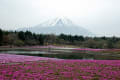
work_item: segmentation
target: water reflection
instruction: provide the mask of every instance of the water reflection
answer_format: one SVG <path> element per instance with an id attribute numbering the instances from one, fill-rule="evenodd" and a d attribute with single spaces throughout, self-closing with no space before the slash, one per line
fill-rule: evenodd
<path id="1" fill-rule="evenodd" d="M 63 51 L 65 50 L 59 51 L 55 50 L 51 51 L 23 51 L 19 50 L 21 51 L 17 50 L 13 50 L 15 51 L 0 51 L 0 53 L 6 53 L 13 54 L 26 55 L 33 56 L 48 57 L 54 58 L 67 59 L 74 59 L 89 60 L 116 60 L 120 59 L 120 57 L 107 55 L 101 55 L 97 53 L 90 52 L 80 51 L 79 52 L 73 51 L 68 50 L 70 51 Z"/>
<path id="2" fill-rule="evenodd" d="M 0 53 L 4 53 L 17 54 L 45 54 L 47 52 L 41 51 L 0 51 Z"/>

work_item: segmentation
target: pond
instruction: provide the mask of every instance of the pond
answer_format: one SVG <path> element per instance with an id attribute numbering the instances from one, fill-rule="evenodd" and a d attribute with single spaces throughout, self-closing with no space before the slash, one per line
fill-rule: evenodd
<path id="1" fill-rule="evenodd" d="M 86 51 L 82 51 L 68 50 L 61 50 L 63 49 L 59 50 L 53 50 L 55 49 L 51 50 L 43 50 L 45 51 L 41 50 L 43 51 L 37 50 L 38 51 L 34 50 L 33 51 L 25 50 L 14 50 L 0 51 L 0 53 L 6 53 L 10 54 L 25 55 L 33 56 L 48 57 L 54 58 L 65 59 L 74 59 L 89 60 L 120 60 L 120 56 L 115 56 L 111 55 L 107 54 L 109 55 L 104 55 L 98 52 Z"/>
<path id="2" fill-rule="evenodd" d="M 0 51 L 0 53 L 6 53 L 10 54 L 25 55 L 33 56 L 48 57 L 54 58 L 67 59 L 74 59 L 89 60 L 120 60 L 120 56 L 116 56 L 106 55 L 101 54 L 97 52 L 84 51 L 80 51 L 68 50 L 52 50 L 48 51 L 50 50 L 46 51 L 47 50 L 43 51 L 32 51 L 18 50 L 9 50 L 7 51 Z"/>

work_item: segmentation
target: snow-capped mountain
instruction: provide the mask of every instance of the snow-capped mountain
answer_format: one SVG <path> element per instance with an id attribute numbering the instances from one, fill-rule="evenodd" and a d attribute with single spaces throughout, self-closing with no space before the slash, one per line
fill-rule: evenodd
<path id="1" fill-rule="evenodd" d="M 89 36 L 93 36 L 93 34 L 89 31 L 86 29 L 75 24 L 70 20 L 66 18 L 55 18 L 57 19 L 50 20 L 45 22 L 33 27 L 27 28 L 22 28 L 17 30 L 22 31 L 27 31 L 27 30 L 32 32 L 35 33 L 50 34 L 56 34 L 57 35 L 62 33 L 65 34 L 78 35 Z"/>

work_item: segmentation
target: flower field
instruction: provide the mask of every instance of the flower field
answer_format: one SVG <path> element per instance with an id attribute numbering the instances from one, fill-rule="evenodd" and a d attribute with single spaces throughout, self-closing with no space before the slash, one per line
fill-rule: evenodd
<path id="1" fill-rule="evenodd" d="M 120 80 L 120 60 L 66 60 L 50 58 L 35 57 L 29 56 L 14 55 L 6 54 L 0 54 L 0 80 Z M 13 63 L 15 64 L 10 64 Z"/>
<path id="2" fill-rule="evenodd" d="M 46 60 L 53 60 L 51 59 L 55 60 L 59 60 L 58 59 L 52 58 L 48 58 L 44 57 L 46 58 L 42 57 L 38 57 L 30 56 L 19 55 L 5 54 L 0 54 L 0 63 L 13 63 L 24 62 L 33 61 Z"/>

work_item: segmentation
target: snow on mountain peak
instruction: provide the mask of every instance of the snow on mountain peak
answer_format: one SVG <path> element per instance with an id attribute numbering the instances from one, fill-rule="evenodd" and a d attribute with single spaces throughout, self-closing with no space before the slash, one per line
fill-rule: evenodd
<path id="1" fill-rule="evenodd" d="M 54 19 L 53 19 L 46 21 L 45 22 L 33 27 L 29 28 L 24 28 L 20 30 L 24 31 L 28 30 L 34 33 L 51 34 L 49 33 L 58 34 L 62 34 L 60 33 L 75 35 L 80 35 L 89 36 L 94 35 L 86 29 L 85 29 L 82 27 L 78 26 L 72 22 L 72 21 L 67 18 L 56 18 Z"/>
<path id="2" fill-rule="evenodd" d="M 65 26 L 63 25 L 72 26 L 73 25 L 72 21 L 66 18 L 61 17 L 63 18 L 59 17 L 61 18 L 57 18 L 50 20 L 46 21 L 40 24 L 42 28 L 43 27 L 49 27 L 47 26 L 52 27 L 57 25 L 58 26 Z"/>

